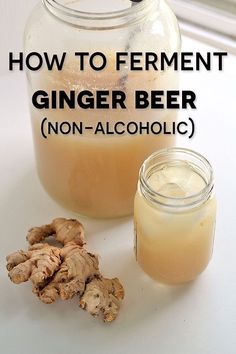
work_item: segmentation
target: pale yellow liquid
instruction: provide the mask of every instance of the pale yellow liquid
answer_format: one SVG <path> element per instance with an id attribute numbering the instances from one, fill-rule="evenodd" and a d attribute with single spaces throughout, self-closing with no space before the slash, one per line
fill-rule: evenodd
<path id="1" fill-rule="evenodd" d="M 54 199 L 67 208 L 84 215 L 103 218 L 124 216 L 133 213 L 133 203 L 138 177 L 138 172 L 142 163 L 150 154 L 158 149 L 174 145 L 174 136 L 155 135 L 99 136 L 88 135 L 80 136 L 49 136 L 47 140 L 43 139 L 40 132 L 40 122 L 45 115 L 52 121 L 81 121 L 86 122 L 90 125 L 95 126 L 97 122 L 136 121 L 152 121 L 157 120 L 171 122 L 176 120 L 176 112 L 170 111 L 134 110 L 133 105 L 133 91 L 139 89 L 148 90 L 161 88 L 163 90 L 177 86 L 177 79 L 176 74 L 170 71 L 165 73 L 130 73 L 126 78 L 123 89 L 121 85 L 121 75 L 108 67 L 106 71 L 99 74 L 91 73 L 80 73 L 76 70 L 74 62 L 69 62 L 64 71 L 59 73 L 42 73 L 32 79 L 32 92 L 38 89 L 49 90 L 73 90 L 80 91 L 84 89 L 88 89 L 94 92 L 99 89 L 107 90 L 124 89 L 127 94 L 127 110 L 84 110 L 79 109 L 49 110 L 38 111 L 32 107 L 32 122 L 36 155 L 38 172 L 41 181 L 46 190 Z"/>
<path id="2" fill-rule="evenodd" d="M 134 213 L 136 237 L 136 253 L 137 261 L 146 273 L 156 280 L 164 283 L 173 284 L 183 283 L 193 280 L 205 269 L 208 264 L 212 254 L 214 235 L 216 208 L 216 201 L 213 197 L 201 205 L 190 210 L 179 212 L 176 210 L 171 211 L 161 206 L 154 206 L 141 195 L 140 191 L 138 191 L 135 198 L 135 208 Z M 159 173 L 154 173 L 149 183 L 153 189 L 169 197 L 178 197 L 189 196 L 202 190 L 205 185 L 204 181 L 201 177 L 186 166 L 167 169 Z M 180 183 L 177 187 L 175 183 Z"/>

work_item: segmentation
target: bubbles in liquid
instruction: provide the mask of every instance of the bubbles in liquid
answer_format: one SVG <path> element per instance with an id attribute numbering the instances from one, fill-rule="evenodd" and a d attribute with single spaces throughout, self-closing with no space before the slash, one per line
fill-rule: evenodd
<path id="1" fill-rule="evenodd" d="M 186 196 L 186 192 L 182 187 L 175 183 L 166 183 L 157 191 L 161 194 L 167 197 L 182 198 L 183 198 Z"/>
<path id="2" fill-rule="evenodd" d="M 161 194 L 166 197 L 181 198 L 191 196 L 201 191 L 205 187 L 206 183 L 202 177 L 196 172 L 192 166 L 186 163 L 171 165 L 167 165 L 159 170 L 156 171 L 149 177 L 148 182 L 151 188 L 155 191 Z"/>

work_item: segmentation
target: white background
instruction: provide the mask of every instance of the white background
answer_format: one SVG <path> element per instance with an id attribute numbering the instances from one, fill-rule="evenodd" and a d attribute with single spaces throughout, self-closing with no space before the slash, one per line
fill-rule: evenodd
<path id="1" fill-rule="evenodd" d="M 16 53 L 22 50 L 23 34 L 24 30 L 25 22 L 30 12 L 35 5 L 40 0 L 0 0 L 0 56 L 1 54 L 0 63 L 0 75 L 6 74 L 8 71 L 8 58 L 7 53 L 10 51 L 15 51 Z"/>
<path id="2" fill-rule="evenodd" d="M 36 174 L 27 99 L 26 83 L 23 73 L 8 73 L 2 66 L 2 73 L 6 74 L 0 78 L 0 115 L 1 119 L 0 140 L 0 214 L 1 236 L 0 259 L 0 353 L 7 354 L 144 354 L 236 354 L 236 256 L 236 219 L 235 215 L 236 177 L 236 58 L 230 55 L 225 62 L 224 72 L 211 72 L 185 73 L 181 78 L 182 88 L 195 90 L 198 96 L 196 112 L 181 112 L 180 116 L 185 119 L 189 114 L 196 121 L 197 129 L 195 137 L 190 141 L 186 138 L 179 141 L 179 145 L 193 148 L 207 156 L 211 161 L 215 171 L 218 206 L 218 213 L 214 256 L 208 268 L 196 282 L 186 286 L 173 288 L 157 285 L 143 274 L 135 262 L 133 254 L 133 232 L 132 219 L 129 218 L 107 222 L 83 219 L 87 232 L 88 248 L 101 254 L 101 268 L 106 276 L 118 276 L 125 285 L 126 295 L 119 318 L 110 326 L 105 325 L 98 319 L 94 319 L 78 308 L 78 298 L 64 303 L 59 301 L 52 305 L 44 305 L 32 294 L 29 283 L 16 286 L 9 281 L 5 268 L 5 255 L 13 251 L 26 247 L 25 234 L 29 226 L 40 225 L 58 216 L 74 216 L 57 205 L 48 197 L 41 187 Z M 26 6 L 22 18 L 19 14 L 23 4 L 31 7 L 33 1 L 15 1 L 5 2 L 12 10 L 3 12 L 3 0 L 1 4 L 0 25 L 4 22 L 8 30 L 1 31 L 1 42 L 4 37 L 5 43 L 1 43 L 1 60 L 8 50 L 18 50 L 23 26 L 23 20 L 26 16 Z M 183 42 L 183 51 L 210 51 L 215 49 L 184 37 Z M 15 21 L 17 29 L 13 28 Z"/>

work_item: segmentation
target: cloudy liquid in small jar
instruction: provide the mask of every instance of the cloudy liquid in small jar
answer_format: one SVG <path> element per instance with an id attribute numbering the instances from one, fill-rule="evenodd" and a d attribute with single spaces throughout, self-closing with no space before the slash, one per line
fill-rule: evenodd
<path id="1" fill-rule="evenodd" d="M 178 284 L 193 280 L 205 269 L 211 259 L 214 237 L 216 210 L 216 201 L 212 191 L 213 187 L 200 167 L 196 163 L 185 160 L 180 157 L 152 166 L 146 172 L 145 182 L 140 181 L 135 200 L 134 218 L 135 222 L 135 250 L 138 263 L 149 276 L 158 281 L 170 284 Z M 175 152 L 179 151 L 184 154 L 188 150 L 180 149 L 169 149 L 169 155 L 174 156 Z"/>

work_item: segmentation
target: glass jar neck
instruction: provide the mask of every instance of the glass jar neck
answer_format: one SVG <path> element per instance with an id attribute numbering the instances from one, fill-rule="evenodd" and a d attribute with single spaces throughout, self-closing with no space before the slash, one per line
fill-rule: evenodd
<path id="1" fill-rule="evenodd" d="M 86 9 L 82 11 L 76 9 L 68 5 L 69 1 L 55 0 L 42 0 L 47 10 L 56 17 L 60 20 L 81 29 L 102 30 L 106 30 L 123 27 L 135 24 L 143 21 L 159 7 L 159 0 L 143 0 L 139 1 L 135 0 L 130 0 L 130 7 L 125 8 L 121 10 L 118 10 L 106 12 L 92 12 Z"/>
<path id="2" fill-rule="evenodd" d="M 202 204 L 208 200 L 212 195 L 214 188 L 213 170 L 209 162 L 201 155 L 191 150 L 182 148 L 170 148 L 168 149 L 161 150 L 151 155 L 143 164 L 140 170 L 139 183 L 139 189 L 141 194 L 151 203 L 157 206 L 159 205 L 174 210 L 180 210 L 193 208 Z M 193 172 L 200 176 L 205 181 L 205 186 L 198 192 L 182 197 L 173 197 L 162 194 L 153 189 L 149 182 L 150 177 L 164 166 L 180 166 L 184 164 L 187 165 L 191 168 Z"/>

